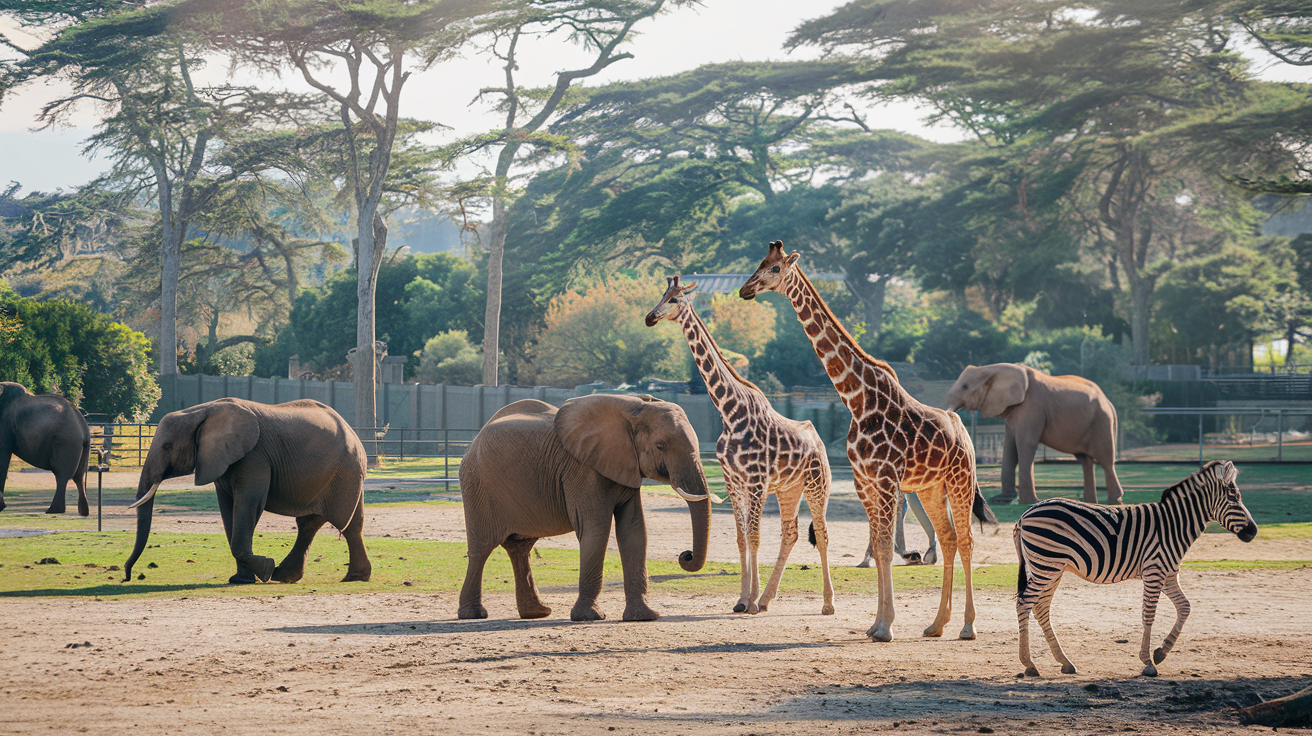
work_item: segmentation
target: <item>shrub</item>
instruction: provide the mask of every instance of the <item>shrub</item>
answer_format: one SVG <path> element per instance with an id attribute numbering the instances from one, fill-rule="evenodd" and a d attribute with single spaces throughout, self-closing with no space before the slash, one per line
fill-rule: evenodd
<path id="1" fill-rule="evenodd" d="M 482 354 L 470 343 L 466 330 L 449 330 L 430 338 L 419 353 L 420 365 L 415 377 L 421 382 L 466 385 L 475 385 L 482 382 Z"/>

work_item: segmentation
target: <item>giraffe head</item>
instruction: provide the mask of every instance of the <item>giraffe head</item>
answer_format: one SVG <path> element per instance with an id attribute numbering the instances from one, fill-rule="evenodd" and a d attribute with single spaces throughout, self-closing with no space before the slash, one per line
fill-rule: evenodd
<path id="1" fill-rule="evenodd" d="M 751 300 L 764 291 L 780 291 L 784 282 L 785 274 L 794 267 L 800 257 L 800 253 L 784 254 L 782 241 L 775 241 L 770 244 L 767 256 L 739 290 L 740 298 Z"/>
<path id="2" fill-rule="evenodd" d="M 648 327 L 654 326 L 660 321 L 666 319 L 673 320 L 677 319 L 680 304 L 685 302 L 697 286 L 696 282 L 681 286 L 679 276 L 667 277 L 667 288 L 660 301 L 647 315 L 645 320 Z"/>

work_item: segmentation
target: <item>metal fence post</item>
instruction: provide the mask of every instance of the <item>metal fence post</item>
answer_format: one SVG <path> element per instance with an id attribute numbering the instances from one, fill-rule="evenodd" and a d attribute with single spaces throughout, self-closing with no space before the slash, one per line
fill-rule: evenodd
<path id="1" fill-rule="evenodd" d="M 1277 462 L 1282 461 L 1283 447 L 1283 409 L 1277 409 Z"/>
<path id="2" fill-rule="evenodd" d="M 1199 420 L 1198 427 L 1199 449 L 1199 456 L 1198 461 L 1200 468 L 1203 463 L 1203 415 L 1200 411 L 1198 415 Z"/>

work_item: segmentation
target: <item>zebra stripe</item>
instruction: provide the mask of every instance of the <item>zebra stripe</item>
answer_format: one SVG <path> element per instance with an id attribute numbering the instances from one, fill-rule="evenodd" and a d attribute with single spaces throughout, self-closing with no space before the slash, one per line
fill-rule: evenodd
<path id="1" fill-rule="evenodd" d="M 1017 610 L 1020 627 L 1020 655 L 1028 675 L 1038 675 L 1028 650 L 1028 622 L 1031 612 L 1038 619 L 1055 658 L 1063 664 L 1062 672 L 1073 675 L 1075 668 L 1063 652 L 1049 621 L 1049 606 L 1063 572 L 1069 570 L 1091 582 L 1107 584 L 1141 577 L 1144 582 L 1143 620 L 1145 629 L 1139 658 L 1146 664 L 1144 674 L 1156 675 L 1155 663 L 1160 663 L 1173 646 L 1187 617 L 1189 604 L 1177 582 L 1181 560 L 1212 519 L 1247 542 L 1258 532 L 1234 482 L 1238 473 L 1232 463 L 1213 461 L 1164 492 L 1159 502 L 1117 507 L 1103 507 L 1065 499 L 1051 499 L 1034 505 L 1022 514 L 1013 531 L 1019 562 Z M 1149 658 L 1151 628 L 1159 595 L 1165 591 L 1177 610 L 1177 621 L 1161 647 Z"/>

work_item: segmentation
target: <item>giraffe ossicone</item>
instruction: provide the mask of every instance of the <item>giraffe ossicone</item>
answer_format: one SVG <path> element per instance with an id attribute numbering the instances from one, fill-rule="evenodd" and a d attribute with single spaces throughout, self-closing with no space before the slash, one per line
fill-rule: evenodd
<path id="1" fill-rule="evenodd" d="M 814 543 L 820 555 L 823 583 L 822 614 L 833 614 L 833 589 L 828 560 L 828 536 L 824 516 L 832 479 L 824 443 L 811 422 L 800 422 L 778 415 L 760 389 L 739 375 L 725 359 L 688 297 L 697 283 L 682 285 L 678 275 L 667 278 L 667 289 L 658 304 L 646 316 L 648 327 L 667 319 L 681 326 L 710 397 L 722 417 L 724 426 L 717 443 L 717 458 L 721 464 L 728 497 L 734 510 L 741 566 L 741 595 L 733 611 L 751 613 L 765 612 L 775 596 L 791 550 L 798 538 L 798 512 L 804 496 L 812 512 Z M 779 555 L 767 587 L 761 591 L 757 558 L 764 501 L 769 493 L 775 493 L 780 509 L 782 536 Z"/>

